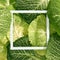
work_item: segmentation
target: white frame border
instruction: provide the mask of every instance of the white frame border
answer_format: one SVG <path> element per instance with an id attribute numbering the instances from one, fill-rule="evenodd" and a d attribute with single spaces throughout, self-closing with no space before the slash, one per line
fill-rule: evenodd
<path id="1" fill-rule="evenodd" d="M 14 28 L 13 23 L 14 23 L 13 14 L 16 13 L 38 13 L 42 14 L 40 13 L 46 14 L 47 12 L 47 10 L 12 10 L 10 11 L 11 13 L 11 18 L 12 22 L 11 20 L 10 32 L 10 49 L 13 50 L 43 50 L 47 48 L 48 47 L 14 47 L 13 44 L 13 26 Z M 47 44 L 49 40 L 49 20 L 47 14 L 46 16 L 46 25 L 47 37 Z"/>

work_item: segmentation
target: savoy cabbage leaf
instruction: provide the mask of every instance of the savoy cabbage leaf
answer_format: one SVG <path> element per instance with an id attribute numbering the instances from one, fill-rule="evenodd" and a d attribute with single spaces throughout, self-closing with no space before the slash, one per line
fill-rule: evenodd
<path id="1" fill-rule="evenodd" d="M 14 10 L 13 6 L 11 5 L 7 6 L 5 8 L 1 9 L 0 10 L 0 42 L 3 42 L 5 44 L 7 40 L 8 42 L 8 39 L 7 34 L 9 37 L 10 27 L 11 21 L 11 17 L 10 10 Z"/>
<path id="2" fill-rule="evenodd" d="M 9 30 L 10 29 L 11 16 L 10 16 L 10 11 L 6 7 L 5 9 L 2 9 L 0 10 L 0 42 L 3 42 L 4 41 L 5 44 L 5 41 L 6 41 L 6 37 Z M 5 41 L 4 40 L 5 40 Z"/>
<path id="3" fill-rule="evenodd" d="M 0 42 L 0 60 L 7 60 L 7 50 L 5 45 L 2 45 L 4 44 Z M 3 58 L 3 56 L 4 56 L 4 57 Z"/>
<path id="4" fill-rule="evenodd" d="M 28 34 L 30 43 L 34 46 L 45 46 L 46 42 L 46 19 L 44 15 L 38 15 L 40 16 L 36 16 L 38 17 L 32 21 L 29 26 L 28 30 Z"/>
<path id="5" fill-rule="evenodd" d="M 37 54 L 34 50 L 10 50 L 9 44 L 7 47 L 7 60 L 45 60 L 47 58 L 45 56 L 41 56 Z M 26 37 L 23 37 L 19 39 L 14 42 L 14 46 L 25 46 L 30 45 L 31 47 L 31 44 L 27 41 L 29 41 L 28 38 L 28 36 L 24 36 Z"/>
<path id="6" fill-rule="evenodd" d="M 14 40 L 16 40 L 21 37 L 26 36 L 28 34 L 28 30 L 27 32 L 29 24 L 26 23 L 23 18 L 20 17 L 19 14 L 14 14 L 14 19 L 13 17 L 14 21 L 14 35 L 13 33 L 14 37 Z"/>
<path id="7" fill-rule="evenodd" d="M 25 37 L 22 37 L 18 39 L 14 42 L 14 46 L 17 47 L 18 47 L 21 46 L 19 47 L 23 46 L 21 47 L 28 46 L 32 46 L 30 43 L 28 36 L 23 36 Z"/>
<path id="8" fill-rule="evenodd" d="M 47 53 L 46 54 L 47 60 L 60 60 L 60 36 L 56 33 L 55 33 L 51 35 L 50 38 L 47 48 Z"/>
<path id="9" fill-rule="evenodd" d="M 40 10 L 47 9 L 47 6 L 49 1 L 47 0 L 16 0 L 14 4 L 12 5 L 14 6 L 16 10 Z M 23 17 L 21 18 L 24 18 L 27 23 L 31 23 L 32 20 L 38 16 L 36 15 L 40 15 L 38 14 L 33 14 L 27 13 L 29 14 L 19 14 Z"/>
<path id="10" fill-rule="evenodd" d="M 11 19 L 10 15 L 9 10 L 5 9 L 4 10 L 0 10 L 0 36 L 2 36 L 6 35 L 6 34 L 10 27 L 10 23 Z"/>
<path id="11" fill-rule="evenodd" d="M 47 0 L 16 0 L 15 5 L 14 7 L 19 10 L 38 10 L 47 9 L 47 6 L 49 1 Z"/>
<path id="12" fill-rule="evenodd" d="M 57 32 L 60 36 L 60 7 L 59 3 L 60 5 L 60 0 L 50 0 L 48 7 L 48 15 L 50 22 L 55 30 L 56 32 L 57 30 Z"/>
<path id="13" fill-rule="evenodd" d="M 10 11 L 12 8 L 11 8 L 12 6 L 9 6 L 9 8 L 8 8 L 8 6 L 6 6 L 4 5 L 5 7 L 3 7 L 2 9 L 0 9 L 0 60 L 7 60 L 7 49 L 6 49 L 6 46 L 7 44 L 6 43 L 7 43 L 7 41 L 9 40 L 7 36 L 8 33 L 10 29 L 11 15 L 10 15 Z M 0 0 L 1 3 L 2 3 L 3 6 L 3 2 L 5 2 L 5 0 Z M 0 7 L 1 8 L 1 7 Z M 9 9 L 10 8 L 10 9 Z"/>
<path id="14" fill-rule="evenodd" d="M 28 13 L 26 14 L 20 14 L 23 19 L 24 17 L 24 21 L 28 23 L 29 24 L 40 14 L 32 13 Z"/>

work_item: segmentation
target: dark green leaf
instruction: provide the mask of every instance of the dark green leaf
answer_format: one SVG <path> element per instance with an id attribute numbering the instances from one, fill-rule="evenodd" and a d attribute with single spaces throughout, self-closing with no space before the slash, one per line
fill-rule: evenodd
<path id="1" fill-rule="evenodd" d="M 14 4 L 15 2 L 15 0 L 10 0 L 10 4 Z"/>
<path id="2" fill-rule="evenodd" d="M 47 6 L 49 1 L 47 0 L 16 0 L 14 5 L 12 6 L 14 6 L 16 10 L 40 10 L 47 9 Z M 35 18 L 37 18 L 35 17 L 39 14 L 21 14 L 23 18 L 24 18 L 27 23 L 31 23 L 31 21 Z"/>
<path id="3" fill-rule="evenodd" d="M 31 44 L 30 44 L 28 36 L 24 36 L 26 37 L 22 37 L 18 39 L 14 42 L 14 46 L 16 47 L 20 46 L 24 47 L 22 46 L 31 46 Z"/>
<path id="4" fill-rule="evenodd" d="M 10 60 L 45 60 L 47 58 L 45 56 L 41 56 L 37 54 L 34 50 L 10 50 L 10 46 L 8 44 L 7 49 L 7 59 Z M 31 44 L 28 42 L 26 41 L 28 41 L 28 37 L 26 37 L 28 36 L 24 37 L 19 40 L 19 39 L 14 42 L 15 47 L 16 46 L 20 46 L 18 45 L 22 46 L 25 45 L 26 46 Z M 22 41 L 21 42 L 21 40 L 22 40 Z M 23 43 L 22 44 L 22 42 L 23 42 Z"/>
<path id="5" fill-rule="evenodd" d="M 56 30 L 54 31 L 58 31 L 57 32 L 60 36 L 60 0 L 50 0 L 48 7 L 48 15 L 50 22 L 53 26 L 53 28 Z"/>
<path id="6" fill-rule="evenodd" d="M 60 60 L 60 36 L 56 33 L 55 33 L 51 35 L 50 38 L 47 49 L 47 55 L 46 53 L 47 60 Z"/>
<path id="7" fill-rule="evenodd" d="M 22 17 L 23 19 L 24 17 L 24 21 L 28 23 L 29 25 L 32 21 L 33 20 L 40 14 L 30 13 L 26 13 L 28 14 L 20 14 Z"/>
<path id="8" fill-rule="evenodd" d="M 47 9 L 47 6 L 49 1 L 47 0 L 16 0 L 15 6 L 14 7 L 19 10 L 41 10 L 39 9 L 43 10 L 41 9 Z"/>

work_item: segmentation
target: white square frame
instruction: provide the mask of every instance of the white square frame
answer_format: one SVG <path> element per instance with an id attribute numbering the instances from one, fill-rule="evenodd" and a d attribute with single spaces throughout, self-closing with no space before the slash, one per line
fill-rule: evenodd
<path id="1" fill-rule="evenodd" d="M 38 13 L 42 14 L 40 13 L 46 14 L 46 30 L 47 34 L 46 32 L 47 38 L 47 43 L 48 45 L 49 37 L 49 20 L 47 14 L 47 10 L 11 10 L 11 19 L 10 32 L 10 49 L 13 50 L 43 50 L 47 48 L 48 47 L 14 47 L 13 44 L 13 32 L 14 28 L 13 23 L 14 23 L 13 14 L 16 13 Z"/>

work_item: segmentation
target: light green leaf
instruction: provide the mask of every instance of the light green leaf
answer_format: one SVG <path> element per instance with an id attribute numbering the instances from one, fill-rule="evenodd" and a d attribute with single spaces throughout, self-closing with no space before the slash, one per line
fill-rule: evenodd
<path id="1" fill-rule="evenodd" d="M 46 42 L 46 19 L 44 15 L 40 15 L 38 16 L 37 17 L 37 18 L 33 20 L 29 26 L 28 31 L 29 39 L 30 43 L 34 46 L 45 46 Z"/>
<path id="2" fill-rule="evenodd" d="M 4 46 L 0 41 L 0 60 L 7 60 L 7 51 L 6 46 Z"/>
<path id="3" fill-rule="evenodd" d="M 4 45 L 8 40 L 7 39 L 7 35 L 9 35 L 10 29 L 11 17 L 10 10 L 14 9 L 11 4 L 9 7 L 6 7 L 0 10 L 0 43 L 1 41 Z"/>
<path id="4" fill-rule="evenodd" d="M 10 11 L 7 9 L 2 9 L 4 10 L 0 10 L 0 40 L 2 41 L 7 34 L 8 30 L 9 32 L 10 26 L 11 19 L 10 15 Z"/>
<path id="5" fill-rule="evenodd" d="M 35 52 L 40 55 L 43 56 L 46 54 L 46 50 L 36 50 Z"/>
<path id="6" fill-rule="evenodd" d="M 14 40 L 18 39 L 19 38 L 27 35 L 28 33 L 28 27 L 29 25 L 24 21 L 25 20 L 20 17 L 19 16 L 18 14 L 14 14 L 14 19 L 13 17 L 14 21 Z"/>
<path id="7" fill-rule="evenodd" d="M 3 8 L 5 8 L 6 4 L 6 0 L 0 0 L 0 9 Z"/>

